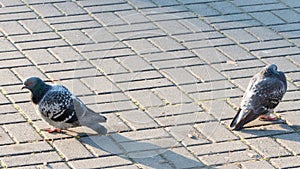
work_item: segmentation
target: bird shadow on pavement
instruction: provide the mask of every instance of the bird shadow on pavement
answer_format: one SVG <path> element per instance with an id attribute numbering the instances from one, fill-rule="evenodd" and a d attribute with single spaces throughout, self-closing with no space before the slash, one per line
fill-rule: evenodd
<path id="1" fill-rule="evenodd" d="M 126 160 L 129 160 L 139 166 L 143 168 L 148 167 L 159 169 L 178 168 L 198 168 L 206 166 L 192 155 L 183 147 L 175 140 L 169 137 L 144 140 L 134 140 L 121 135 L 123 133 L 112 133 L 114 134 L 100 135 L 96 135 L 84 137 L 80 138 L 80 141 L 89 149 L 100 157 L 104 155 L 105 156 L 112 155 L 116 155 Z M 148 134 L 151 135 L 151 133 Z"/>

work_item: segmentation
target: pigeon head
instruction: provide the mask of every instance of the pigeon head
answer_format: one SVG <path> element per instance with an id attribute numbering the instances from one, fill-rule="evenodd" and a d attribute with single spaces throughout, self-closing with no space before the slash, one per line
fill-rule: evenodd
<path id="1" fill-rule="evenodd" d="M 44 95 L 51 87 L 51 86 L 43 82 L 40 78 L 36 77 L 31 77 L 27 79 L 26 79 L 22 88 L 22 89 L 26 89 L 30 90 L 32 94 L 32 98 L 31 99 L 33 103 L 38 104 L 41 99 L 42 99 Z"/>
<path id="2" fill-rule="evenodd" d="M 277 75 L 280 73 L 277 71 L 277 65 L 273 64 L 269 64 L 271 65 L 267 65 L 264 70 L 264 75 L 268 76 Z"/>
<path id="3" fill-rule="evenodd" d="M 31 77 L 27 79 L 26 79 L 24 83 L 24 86 L 22 86 L 22 89 L 27 89 L 31 91 L 37 90 L 44 85 L 46 84 L 39 78 L 37 77 Z"/>

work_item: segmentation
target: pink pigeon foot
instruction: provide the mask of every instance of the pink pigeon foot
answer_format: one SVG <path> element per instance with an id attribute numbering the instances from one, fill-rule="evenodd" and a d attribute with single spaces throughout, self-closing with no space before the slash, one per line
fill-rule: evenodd
<path id="1" fill-rule="evenodd" d="M 260 117 L 259 115 L 259 120 L 264 121 L 277 121 L 278 120 L 277 116 L 273 115 L 261 115 Z"/>
<path id="2" fill-rule="evenodd" d="M 44 131 L 47 131 L 49 133 L 61 133 L 61 129 L 59 128 L 47 128 L 49 129 L 44 129 Z"/>

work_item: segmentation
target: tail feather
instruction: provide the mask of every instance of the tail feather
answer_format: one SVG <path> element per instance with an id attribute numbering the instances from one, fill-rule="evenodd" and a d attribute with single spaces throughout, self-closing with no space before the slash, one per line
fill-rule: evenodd
<path id="1" fill-rule="evenodd" d="M 253 113 L 253 110 L 249 110 L 243 111 L 240 109 L 239 109 L 236 115 L 233 119 L 230 125 L 230 128 L 233 130 L 241 130 L 245 124 L 246 124 L 252 121 L 258 117 L 259 115 L 255 113 Z"/>

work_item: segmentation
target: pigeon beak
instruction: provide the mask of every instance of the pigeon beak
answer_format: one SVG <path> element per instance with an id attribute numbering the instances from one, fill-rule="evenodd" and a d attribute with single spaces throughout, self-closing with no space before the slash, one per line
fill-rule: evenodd
<path id="1" fill-rule="evenodd" d="M 27 86 L 22 86 L 21 90 L 26 89 L 27 89 Z"/>

